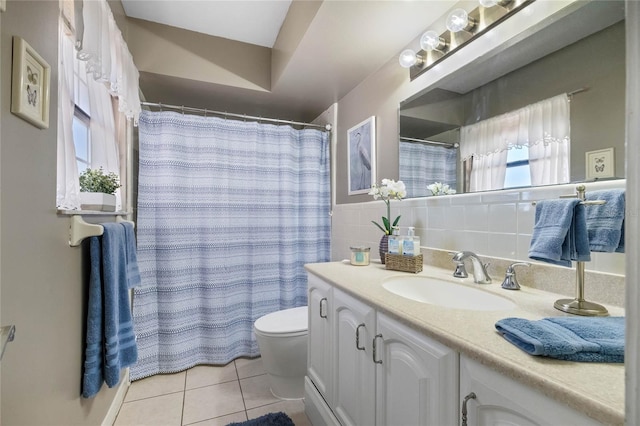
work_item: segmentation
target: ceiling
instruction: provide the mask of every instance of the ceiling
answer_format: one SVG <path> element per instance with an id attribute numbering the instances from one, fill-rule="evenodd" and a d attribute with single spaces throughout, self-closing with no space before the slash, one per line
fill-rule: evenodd
<path id="1" fill-rule="evenodd" d="M 221 1 L 215 0 L 121 0 L 126 16 L 208 35 L 228 39 L 272 49 L 272 58 L 288 48 L 286 66 L 273 65 L 269 77 L 271 84 L 267 89 L 255 90 L 230 85 L 225 82 L 205 81 L 174 74 L 166 75 L 141 69 L 140 87 L 148 101 L 189 106 L 268 117 L 308 121 L 314 119 L 417 39 L 423 31 L 447 12 L 457 2 L 453 0 L 365 0 L 353 1 L 331 0 L 320 1 L 298 0 Z M 282 47 L 282 41 L 278 41 L 278 34 L 285 26 L 296 29 L 301 34 L 295 45 Z M 299 6 L 298 2 L 316 4 L 317 10 L 308 20 L 300 20 L 298 15 L 287 12 Z M 398 67 L 398 72 L 408 77 L 408 71 Z M 136 52 L 132 51 L 136 64 L 140 68 L 136 60 Z"/>
<path id="2" fill-rule="evenodd" d="M 139 0 L 121 0 L 127 17 L 132 17 L 215 36 L 266 47 L 272 48 L 287 14 L 291 0 L 234 1 L 226 0 L 207 1 L 199 0 L 158 1 Z"/>

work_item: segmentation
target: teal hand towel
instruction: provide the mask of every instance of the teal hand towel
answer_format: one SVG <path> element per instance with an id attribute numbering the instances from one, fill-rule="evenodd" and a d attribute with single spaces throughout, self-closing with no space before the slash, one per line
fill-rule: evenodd
<path id="1" fill-rule="evenodd" d="M 551 317 L 535 321 L 519 318 L 506 318 L 498 321 L 495 325 L 496 329 L 508 341 L 527 353 L 532 355 L 543 356 L 570 361 L 591 362 L 624 363 L 625 321 L 624 317 Z"/>
<path id="2" fill-rule="evenodd" d="M 604 200 L 606 204 L 600 205 L 589 205 L 586 209 L 586 215 L 587 227 L 590 250 L 596 252 L 624 252 L 624 228 L 625 206 L 625 189 L 614 189 L 612 190 L 594 191 L 586 193 L 586 199 L 591 201 L 600 200 Z"/>
<path id="3" fill-rule="evenodd" d="M 590 261 L 590 253 L 587 232 L 585 209 L 579 199 L 540 200 L 536 205 L 535 220 L 529 252 L 529 258 L 553 264 L 570 267 L 572 261 Z"/>

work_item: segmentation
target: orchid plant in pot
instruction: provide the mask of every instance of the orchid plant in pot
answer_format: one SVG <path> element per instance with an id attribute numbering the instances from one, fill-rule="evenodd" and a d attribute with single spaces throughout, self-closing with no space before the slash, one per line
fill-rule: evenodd
<path id="1" fill-rule="evenodd" d="M 400 200 L 407 196 L 405 185 L 401 180 L 395 181 L 391 179 L 382 179 L 381 184 L 380 185 L 374 184 L 368 194 L 373 196 L 375 200 L 381 199 L 385 202 L 387 209 L 387 215 L 382 217 L 382 225 L 375 221 L 372 221 L 384 234 L 381 239 L 379 249 L 381 261 L 384 265 L 385 261 L 385 255 L 388 249 L 388 236 L 393 232 L 393 228 L 397 225 L 401 217 L 399 214 L 392 223 L 391 218 L 391 207 L 390 203 L 392 199 Z"/>

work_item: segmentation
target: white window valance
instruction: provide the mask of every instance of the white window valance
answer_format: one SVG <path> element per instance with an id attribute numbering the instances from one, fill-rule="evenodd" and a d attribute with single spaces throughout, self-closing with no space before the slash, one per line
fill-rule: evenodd
<path id="1" fill-rule="evenodd" d="M 118 99 L 118 108 L 128 119 L 132 119 L 136 125 L 141 110 L 139 94 L 139 73 L 106 0 L 64 0 L 62 7 L 63 18 L 68 25 L 73 27 L 73 35 L 78 59 L 86 62 L 86 71 L 92 75 L 95 80 L 106 84 L 111 94 Z"/>
<path id="2" fill-rule="evenodd" d="M 569 100 L 567 94 L 562 94 L 471 125 L 461 127 L 461 158 L 463 162 L 474 156 L 488 155 L 519 146 L 526 146 L 531 147 L 542 143 L 546 145 L 551 143 L 568 144 L 570 140 L 570 117 Z"/>

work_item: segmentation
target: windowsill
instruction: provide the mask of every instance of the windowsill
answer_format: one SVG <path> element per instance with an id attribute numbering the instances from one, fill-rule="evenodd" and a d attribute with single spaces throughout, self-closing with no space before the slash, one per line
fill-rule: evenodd
<path id="1" fill-rule="evenodd" d="M 58 209 L 56 214 L 62 215 L 66 215 L 70 216 L 75 215 L 83 215 L 106 216 L 126 216 L 132 213 L 125 211 L 118 211 L 110 212 L 90 210 L 74 210 Z"/>

